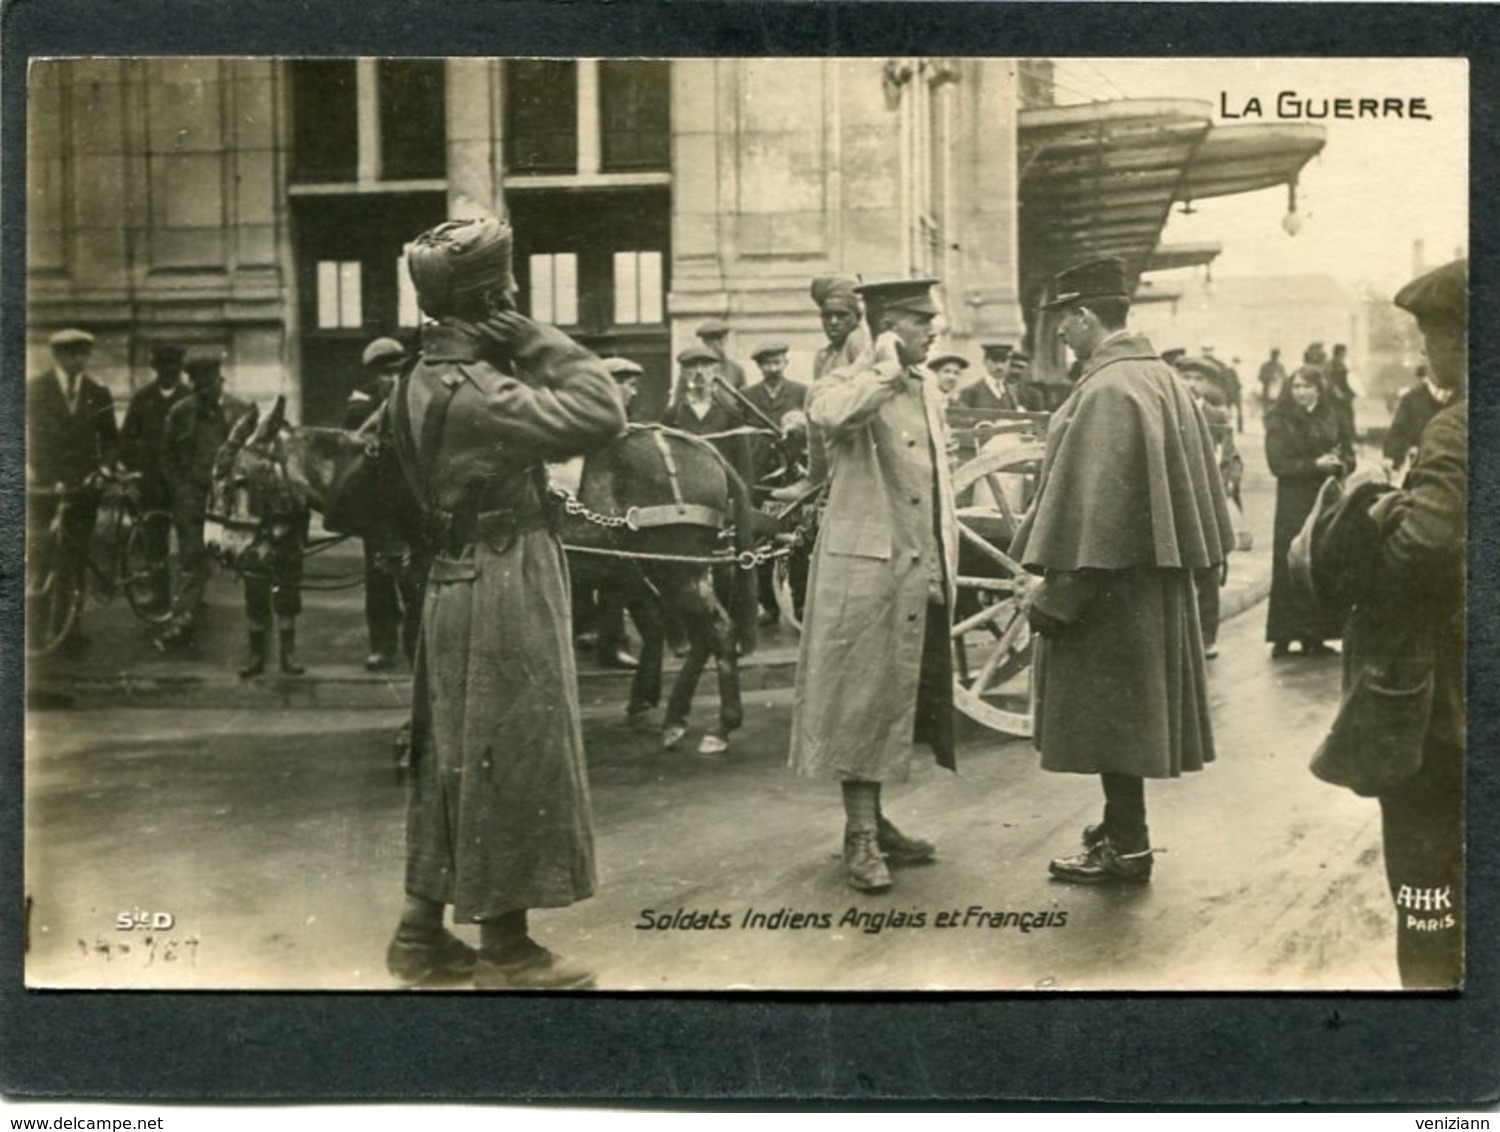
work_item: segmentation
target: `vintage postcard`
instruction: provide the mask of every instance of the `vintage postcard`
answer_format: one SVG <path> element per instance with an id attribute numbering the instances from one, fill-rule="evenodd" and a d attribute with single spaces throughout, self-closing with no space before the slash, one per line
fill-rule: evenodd
<path id="1" fill-rule="evenodd" d="M 26 987 L 71 990 L 1025 991 L 1391 991 L 1462 987 L 1468 63 L 1444 58 L 500 58 L 472 57 L 36 57 L 26 77 L 27 637 L 24 776 Z M 1294 538 L 1335 489 L 1364 500 L 1363 605 L 1293 563 Z M 1376 632 L 1349 614 L 1392 589 L 1405 597 Z M 1309 769 L 1350 747 L 1355 770 Z"/>

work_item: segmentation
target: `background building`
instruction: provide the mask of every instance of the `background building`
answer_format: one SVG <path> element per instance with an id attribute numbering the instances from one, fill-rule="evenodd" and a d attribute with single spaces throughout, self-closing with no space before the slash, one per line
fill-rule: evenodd
<path id="1" fill-rule="evenodd" d="M 497 60 L 493 59 L 201 59 L 50 60 L 33 63 L 29 82 L 28 342 L 39 367 L 48 335 L 62 325 L 84 325 L 98 336 L 93 370 L 121 395 L 147 379 L 150 342 L 165 338 L 224 353 L 234 389 L 257 399 L 287 393 L 295 416 L 309 423 L 332 423 L 356 375 L 360 347 L 376 333 L 410 337 L 420 318 L 403 263 L 407 241 L 447 216 L 495 212 L 513 218 L 521 306 L 599 349 L 631 355 L 647 367 L 646 408 L 666 400 L 672 355 L 709 315 L 731 321 L 730 352 L 744 358 L 764 337 L 792 343 L 797 377 L 822 338 L 807 289 L 812 276 L 840 269 L 875 278 L 928 273 L 942 282 L 952 345 L 1023 330 L 1018 294 L 1016 123 L 1021 85 L 1030 101 L 1048 97 L 1047 65 L 972 59 Z"/>

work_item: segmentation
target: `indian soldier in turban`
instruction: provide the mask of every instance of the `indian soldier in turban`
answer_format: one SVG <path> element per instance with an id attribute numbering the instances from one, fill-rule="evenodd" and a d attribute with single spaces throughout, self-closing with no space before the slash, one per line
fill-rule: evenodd
<path id="1" fill-rule="evenodd" d="M 414 681 L 413 751 L 404 911 L 387 955 L 390 972 L 407 984 L 472 974 L 480 989 L 578 988 L 593 985 L 594 973 L 564 961 L 530 938 L 529 910 L 566 906 L 592 895 L 595 879 L 592 822 L 579 714 L 565 561 L 547 512 L 545 463 L 588 453 L 619 436 L 626 418 L 614 380 L 599 359 L 555 328 L 534 322 L 514 310 L 510 227 L 488 218 L 445 223 L 417 238 L 408 256 L 422 310 L 436 321 L 422 328 L 419 360 L 390 397 L 391 426 L 404 471 L 424 508 L 431 560 Z M 442 925 L 448 904 L 455 923 L 479 924 L 478 954 Z"/>

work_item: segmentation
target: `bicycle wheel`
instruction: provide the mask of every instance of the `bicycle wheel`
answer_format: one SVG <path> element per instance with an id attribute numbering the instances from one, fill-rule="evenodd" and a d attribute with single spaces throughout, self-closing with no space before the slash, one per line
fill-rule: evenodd
<path id="1" fill-rule="evenodd" d="M 180 586 L 180 581 L 169 590 L 164 586 L 169 568 L 166 557 L 158 557 L 152 550 L 170 549 L 171 515 L 161 511 L 151 511 L 135 516 L 121 552 L 119 577 L 132 611 L 143 622 L 154 625 L 165 624 L 171 620 L 175 606 L 176 591 Z"/>
<path id="2" fill-rule="evenodd" d="M 64 571 L 57 567 L 62 553 L 60 545 L 53 545 L 48 566 L 37 571 L 34 577 L 29 569 L 26 596 L 26 646 L 29 655 L 38 656 L 50 654 L 60 646 L 76 622 L 82 595 L 77 586 L 67 580 Z"/>

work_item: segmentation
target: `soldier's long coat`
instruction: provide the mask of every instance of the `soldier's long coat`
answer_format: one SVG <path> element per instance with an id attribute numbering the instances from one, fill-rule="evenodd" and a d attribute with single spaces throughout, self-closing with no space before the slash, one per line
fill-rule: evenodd
<path id="1" fill-rule="evenodd" d="M 877 781 L 898 781 L 907 777 L 922 685 L 922 729 L 944 765 L 951 765 L 952 677 L 932 678 L 933 661 L 949 657 L 947 633 L 955 597 L 957 531 L 946 459 L 941 403 L 933 377 L 922 368 L 909 369 L 899 390 L 891 390 L 865 362 L 821 377 L 809 392 L 808 417 L 823 433 L 831 463 L 831 486 L 810 572 L 794 701 L 790 766 L 803 775 L 831 774 Z M 929 613 L 929 589 L 943 595 L 936 615 Z M 922 681 L 924 642 L 929 646 L 929 680 Z"/>
<path id="2" fill-rule="evenodd" d="M 483 921 L 517 909 L 563 906 L 592 895 L 594 883 L 592 824 L 577 695 L 566 568 L 561 544 L 550 530 L 533 523 L 521 533 L 478 538 L 436 555 L 429 574 L 414 684 L 415 765 L 408 811 L 407 893 L 454 905 L 454 921 Z M 535 518 L 541 509 L 539 464 L 586 452 L 617 437 L 625 419 L 614 381 L 597 358 L 556 330 L 533 324 L 516 344 L 512 376 L 488 360 L 477 336 L 448 325 L 424 327 L 420 362 L 396 393 L 395 426 L 408 422 L 425 500 L 450 513 L 503 511 Z M 440 436 L 425 422 L 454 389 Z"/>
<path id="3" fill-rule="evenodd" d="M 1165 777 L 1200 768 L 1215 756 L 1207 707 L 1204 653 L 1191 571 L 1220 564 L 1233 544 L 1233 530 L 1206 423 L 1187 389 L 1143 337 L 1128 334 L 1109 339 L 1089 358 L 1072 393 L 1051 419 L 1037 496 L 1012 545 L 1012 557 L 1045 579 L 1034 598 L 1041 609 L 1071 624 L 1057 636 L 1038 640 L 1034 672 L 1037 699 L 1034 736 L 1046 770 Z"/>

